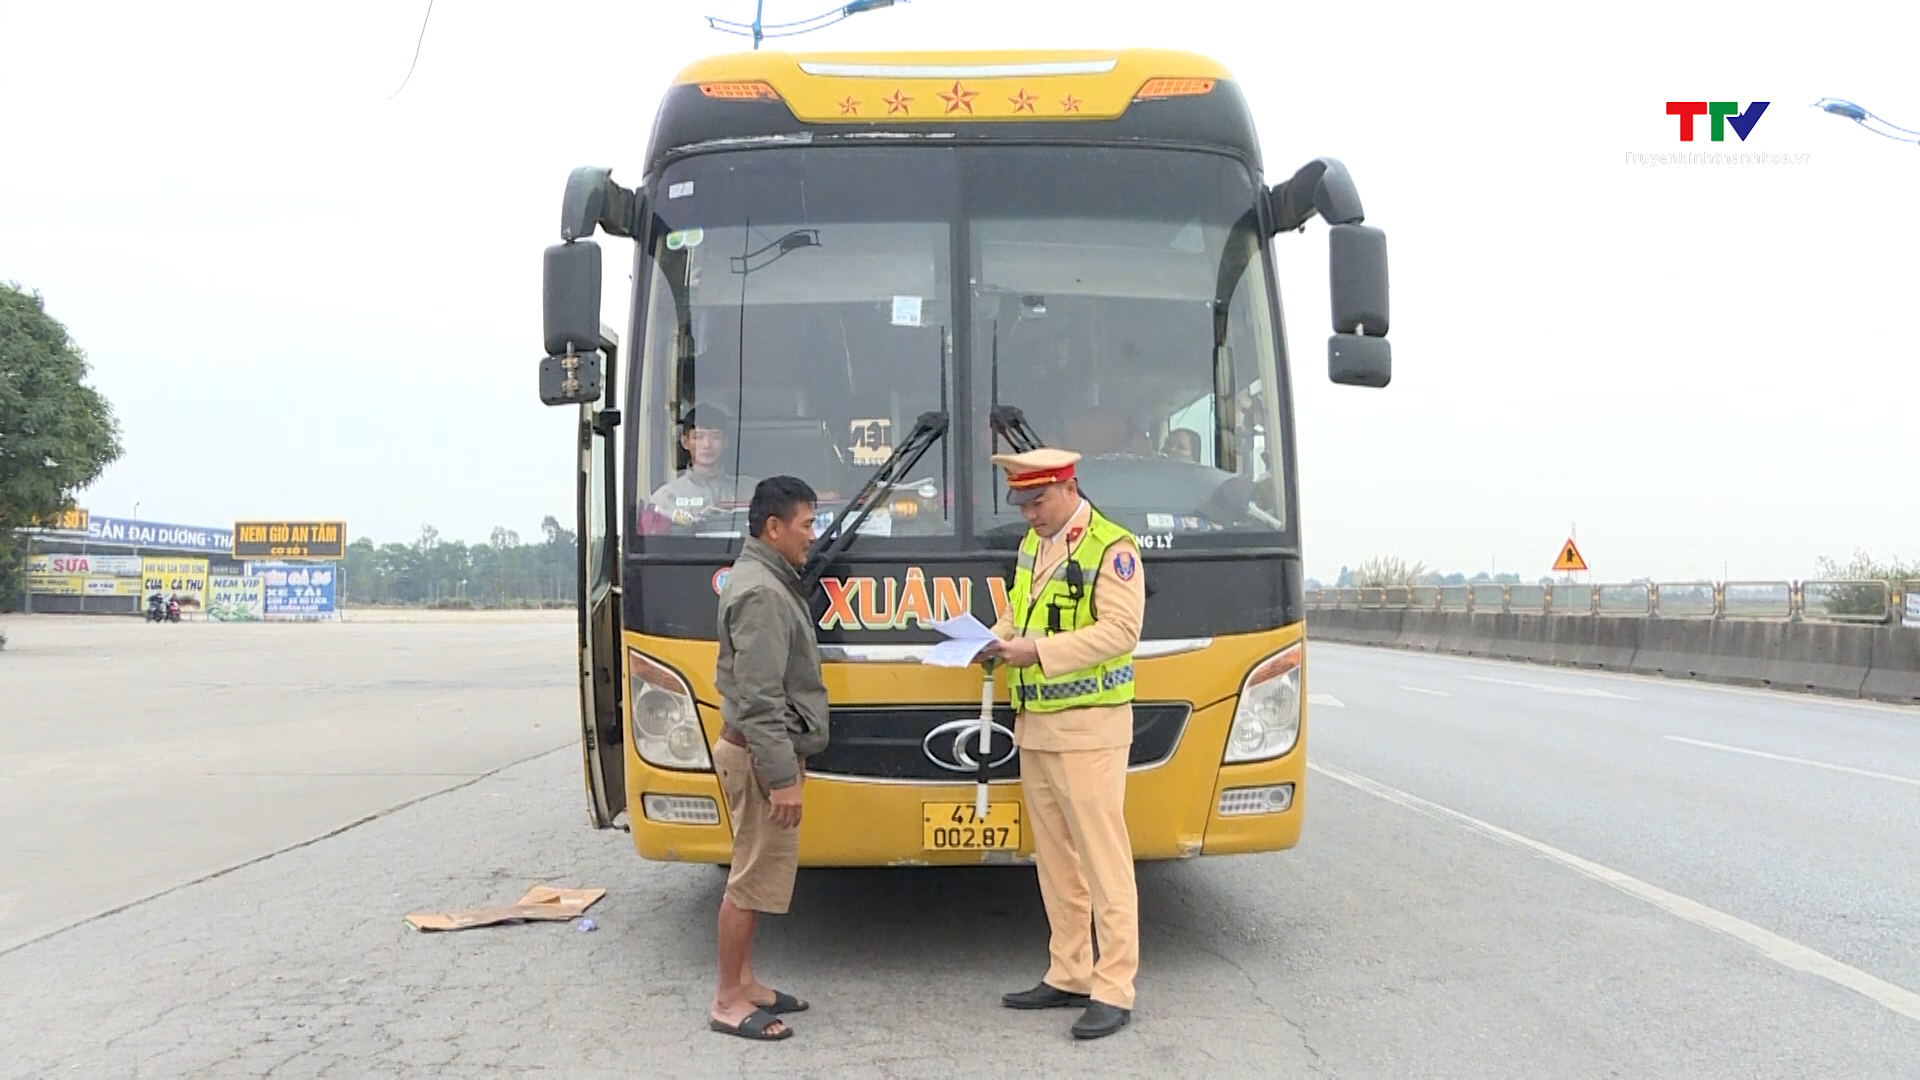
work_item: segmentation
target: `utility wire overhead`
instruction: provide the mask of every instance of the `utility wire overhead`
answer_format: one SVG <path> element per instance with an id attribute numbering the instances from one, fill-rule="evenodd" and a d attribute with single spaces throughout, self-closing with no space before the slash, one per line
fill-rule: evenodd
<path id="1" fill-rule="evenodd" d="M 393 100 L 409 82 L 417 64 L 430 18 L 434 0 L 428 0 L 425 16 L 423 20 L 412 61 L 408 71 L 401 85 L 389 97 L 389 101 Z"/>

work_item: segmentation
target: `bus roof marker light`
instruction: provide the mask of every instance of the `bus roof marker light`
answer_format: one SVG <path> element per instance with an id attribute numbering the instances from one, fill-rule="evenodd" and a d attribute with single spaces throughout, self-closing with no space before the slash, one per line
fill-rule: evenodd
<path id="1" fill-rule="evenodd" d="M 1210 78 L 1156 78 L 1146 81 L 1134 97 L 1138 101 L 1210 94 L 1216 82 Z"/>
<path id="2" fill-rule="evenodd" d="M 766 82 L 717 82 L 700 84 L 701 93 L 709 98 L 723 100 L 766 101 L 777 101 L 781 100 L 777 92 Z"/>

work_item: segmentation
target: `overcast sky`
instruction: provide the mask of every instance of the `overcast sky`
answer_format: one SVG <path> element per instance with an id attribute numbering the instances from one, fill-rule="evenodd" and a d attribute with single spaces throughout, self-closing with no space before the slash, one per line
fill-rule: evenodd
<path id="1" fill-rule="evenodd" d="M 1279 239 L 1296 397 L 1307 572 L 1324 577 L 1374 554 L 1396 554 L 1444 569 L 1546 572 L 1573 522 L 1598 579 L 1809 576 L 1819 554 L 1920 557 L 1920 361 L 1909 320 L 1920 292 L 1920 151 L 1807 107 L 1825 95 L 1851 99 L 1905 127 L 1920 128 L 1919 7 L 1895 2 L 1834 9 L 1747 4 L 1098 3 L 919 0 L 799 39 L 809 49 L 1167 46 L 1214 54 L 1245 84 L 1273 178 L 1320 154 L 1345 160 L 1392 251 L 1395 381 L 1382 392 L 1327 383 L 1326 229 Z M 354 535 L 411 540 L 423 522 L 476 542 L 499 524 L 533 535 L 543 514 L 572 515 L 571 414 L 537 403 L 540 249 L 555 240 L 561 187 L 571 166 L 600 163 L 631 184 L 639 178 L 655 104 L 674 72 L 691 59 L 745 44 L 705 28 L 704 14 L 751 18 L 751 0 L 550 0 L 538 5 L 439 0 L 412 81 L 391 101 L 413 54 L 425 2 L 123 4 L 0 0 L 0 91 L 7 103 L 0 183 L 0 276 L 36 289 L 91 356 L 94 380 L 120 414 L 127 454 L 80 501 L 94 513 L 205 526 L 256 516 L 345 517 Z M 1772 102 L 1749 140 L 1717 149 L 1812 154 L 1801 166 L 1633 166 L 1625 155 L 1683 150 L 1664 103 L 1680 99 Z M 625 323 L 627 246 L 610 240 L 607 322 Z M 769 0 L 769 21 L 813 15 L 825 0 Z"/>

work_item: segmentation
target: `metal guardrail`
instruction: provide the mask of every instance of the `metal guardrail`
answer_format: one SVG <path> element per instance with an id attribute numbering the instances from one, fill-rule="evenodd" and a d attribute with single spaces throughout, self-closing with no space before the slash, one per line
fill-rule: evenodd
<path id="1" fill-rule="evenodd" d="M 1807 581 L 1769 581 L 1512 585 L 1483 582 L 1461 585 L 1306 590 L 1307 606 L 1314 609 L 1379 609 L 1447 612 L 1633 616 L 1655 618 L 1737 619 L 1875 624 L 1900 623 L 1904 612 L 1920 601 L 1920 580 L 1903 582 L 1900 588 L 1881 580 L 1811 580 Z"/>

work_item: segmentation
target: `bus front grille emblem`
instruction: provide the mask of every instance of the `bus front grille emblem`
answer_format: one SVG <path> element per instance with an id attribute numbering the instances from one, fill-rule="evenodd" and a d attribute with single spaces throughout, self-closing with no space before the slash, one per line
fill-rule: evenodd
<path id="1" fill-rule="evenodd" d="M 946 722 L 932 729 L 923 740 L 923 751 L 929 760 L 938 766 L 949 771 L 971 773 L 980 767 L 975 753 L 979 738 L 979 719 L 963 718 Z M 1011 729 L 997 722 L 991 722 L 992 738 L 988 768 L 996 768 L 1013 759 L 1017 753 Z"/>

